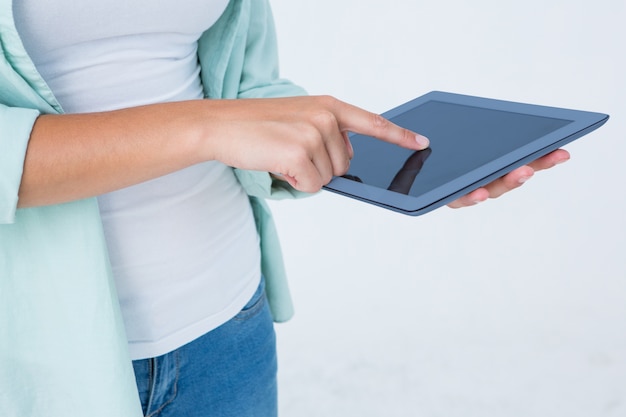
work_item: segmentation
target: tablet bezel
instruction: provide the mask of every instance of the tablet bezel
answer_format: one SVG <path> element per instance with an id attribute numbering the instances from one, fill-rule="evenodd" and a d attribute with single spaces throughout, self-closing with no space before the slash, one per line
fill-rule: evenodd
<path id="1" fill-rule="evenodd" d="M 433 91 L 382 114 L 389 120 L 429 101 L 435 101 L 508 112 L 567 120 L 572 122 L 491 161 L 419 196 L 407 195 L 340 177 L 335 177 L 324 189 L 402 213 L 415 216 L 426 213 L 453 201 L 462 196 L 500 177 L 505 174 L 571 142 L 596 129 L 606 122 L 609 116 L 605 114 L 500 100 L 439 91 Z M 352 145 L 357 147 L 358 143 Z"/>

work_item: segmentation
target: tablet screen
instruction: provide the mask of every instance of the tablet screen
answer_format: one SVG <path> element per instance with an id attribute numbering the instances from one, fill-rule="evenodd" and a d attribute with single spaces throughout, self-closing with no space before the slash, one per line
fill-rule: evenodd
<path id="1" fill-rule="evenodd" d="M 418 152 L 402 148 L 362 135 L 355 135 L 351 137 L 355 152 L 350 168 L 345 178 L 408 195 L 417 196 L 445 184 L 463 174 L 478 168 L 487 163 L 507 154 L 524 145 L 572 122 L 568 120 L 490 109 L 437 101 L 429 101 L 392 118 L 392 122 L 429 137 L 431 144 L 430 148 Z M 385 158 L 376 157 L 384 154 Z"/>

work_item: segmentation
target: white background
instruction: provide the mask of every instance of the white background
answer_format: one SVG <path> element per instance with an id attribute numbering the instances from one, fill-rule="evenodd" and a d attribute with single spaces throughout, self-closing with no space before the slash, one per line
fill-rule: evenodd
<path id="1" fill-rule="evenodd" d="M 539 417 L 626 416 L 626 209 L 624 161 L 626 157 L 626 0 L 534 0 L 518 1 L 486 0 L 390 1 L 368 0 L 273 0 L 281 55 L 282 75 L 304 86 L 311 94 L 330 94 L 379 114 L 431 90 L 438 90 L 609 113 L 609 123 L 568 147 L 573 160 L 552 170 L 539 173 L 520 189 L 504 197 L 462 211 L 443 208 L 419 218 L 404 216 L 326 192 L 308 200 L 272 202 L 280 232 L 297 311 L 293 321 L 277 326 L 280 358 L 280 407 L 282 416 L 352 416 Z"/>

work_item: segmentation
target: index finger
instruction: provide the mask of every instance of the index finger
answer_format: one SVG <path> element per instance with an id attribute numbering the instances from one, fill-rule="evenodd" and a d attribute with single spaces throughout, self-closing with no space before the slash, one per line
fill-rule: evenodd
<path id="1" fill-rule="evenodd" d="M 370 112 L 353 105 L 337 100 L 336 99 L 334 113 L 342 131 L 348 131 L 374 137 L 378 139 L 410 149 L 421 150 L 427 148 L 430 143 L 427 137 L 399 126 L 378 114 Z"/>

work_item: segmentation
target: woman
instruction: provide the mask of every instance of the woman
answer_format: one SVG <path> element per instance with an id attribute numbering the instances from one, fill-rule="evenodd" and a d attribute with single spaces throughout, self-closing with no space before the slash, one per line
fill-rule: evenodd
<path id="1" fill-rule="evenodd" d="M 416 150 L 428 147 L 428 139 L 394 125 L 373 114 L 329 97 L 305 97 L 302 89 L 278 77 L 274 28 L 266 0 L 162 1 L 157 8 L 149 1 L 37 2 L 33 0 L 0 0 L 0 210 L 0 415 L 92 416 L 179 415 L 268 416 L 276 414 L 275 348 L 272 322 L 290 318 L 291 306 L 271 216 L 262 199 L 293 197 L 319 190 L 332 176 L 345 174 L 352 154 L 346 133 L 353 130 Z M 568 159 L 566 151 L 557 151 L 453 203 L 453 207 L 467 206 L 516 188 L 535 171 Z"/>

